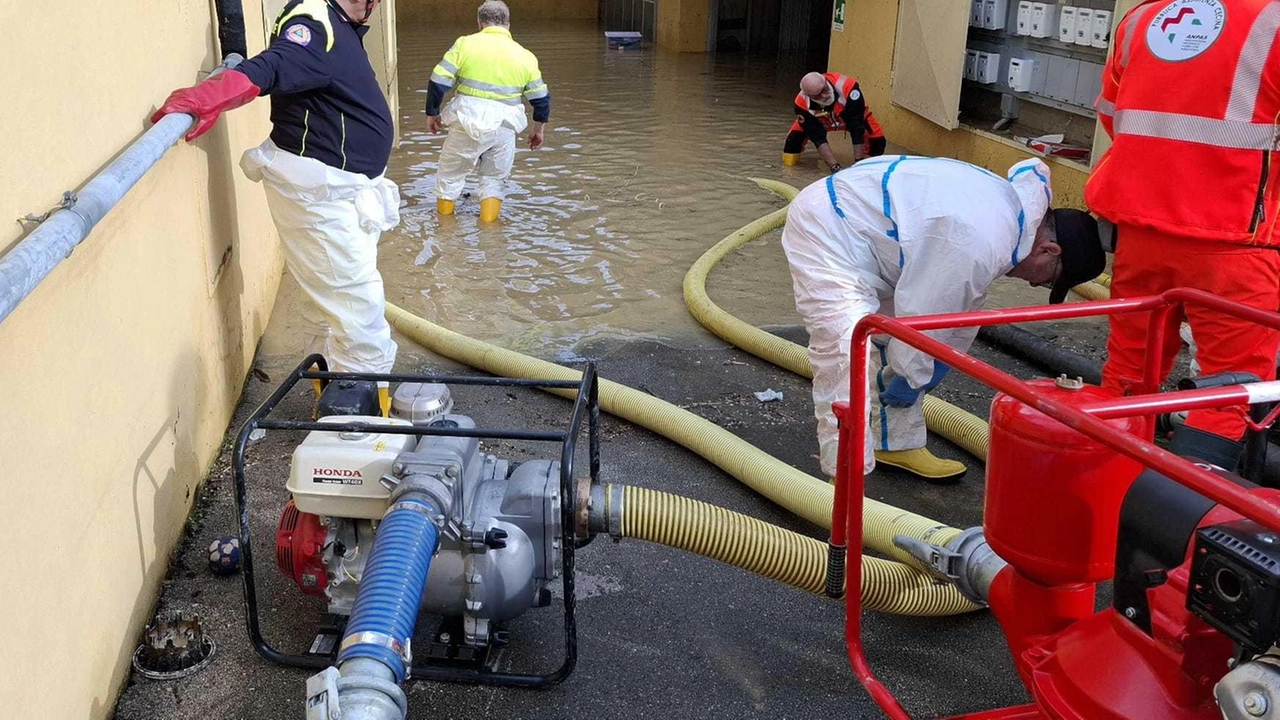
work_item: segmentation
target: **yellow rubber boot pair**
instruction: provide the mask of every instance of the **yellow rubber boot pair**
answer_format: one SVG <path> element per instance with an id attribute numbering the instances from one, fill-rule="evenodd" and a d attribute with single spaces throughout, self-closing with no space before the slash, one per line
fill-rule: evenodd
<path id="1" fill-rule="evenodd" d="M 801 156 L 801 153 L 786 153 L 784 152 L 782 156 L 782 162 L 783 166 L 789 167 L 797 165 Z"/>
<path id="2" fill-rule="evenodd" d="M 439 198 L 437 200 L 437 211 L 439 215 L 444 216 L 453 215 L 455 212 L 456 201 Z"/>
<path id="3" fill-rule="evenodd" d="M 966 466 L 961 462 L 939 458 L 933 455 L 926 447 L 906 450 L 894 451 L 875 450 L 876 463 L 894 467 L 913 474 L 929 482 L 945 484 L 959 481 L 967 471 Z"/>

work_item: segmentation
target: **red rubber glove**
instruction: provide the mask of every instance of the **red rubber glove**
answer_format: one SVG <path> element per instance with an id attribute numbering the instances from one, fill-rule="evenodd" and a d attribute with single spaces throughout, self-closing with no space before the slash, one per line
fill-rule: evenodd
<path id="1" fill-rule="evenodd" d="M 151 118 L 153 124 L 166 115 L 174 113 L 185 113 L 195 117 L 195 124 L 186 137 L 186 141 L 192 141 L 210 130 L 223 112 L 242 106 L 259 96 L 261 90 L 244 74 L 231 69 L 212 76 L 194 86 L 173 91 L 160 108 Z"/>

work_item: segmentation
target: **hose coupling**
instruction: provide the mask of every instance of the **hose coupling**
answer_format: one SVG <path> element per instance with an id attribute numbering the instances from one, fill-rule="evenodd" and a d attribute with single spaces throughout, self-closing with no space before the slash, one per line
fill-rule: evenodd
<path id="1" fill-rule="evenodd" d="M 944 545 L 940 546 L 907 536 L 898 535 L 893 538 L 894 545 L 922 562 L 933 575 L 954 585 L 964 597 L 979 605 L 987 605 L 991 583 L 1007 563 L 994 552 L 986 541 L 981 527 L 972 527 L 958 534 Z"/>
<path id="2" fill-rule="evenodd" d="M 612 484 L 590 485 L 588 515 L 588 529 L 591 534 L 605 533 L 616 539 L 624 537 L 622 525 L 622 514 L 624 502 L 624 486 Z"/>

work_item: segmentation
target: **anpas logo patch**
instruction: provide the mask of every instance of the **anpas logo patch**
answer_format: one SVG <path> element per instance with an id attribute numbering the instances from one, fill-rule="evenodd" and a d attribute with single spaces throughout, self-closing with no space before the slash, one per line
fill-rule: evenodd
<path id="1" fill-rule="evenodd" d="M 1176 0 L 1156 14 L 1147 28 L 1146 37 L 1147 46 L 1155 56 L 1163 60 L 1174 62 L 1191 59 L 1206 51 L 1220 36 L 1225 25 L 1226 8 L 1220 0 Z"/>

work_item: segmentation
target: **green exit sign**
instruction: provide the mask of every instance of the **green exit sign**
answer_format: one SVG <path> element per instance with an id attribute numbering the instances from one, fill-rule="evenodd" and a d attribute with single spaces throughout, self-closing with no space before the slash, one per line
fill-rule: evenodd
<path id="1" fill-rule="evenodd" d="M 835 0 L 834 6 L 833 27 L 834 31 L 843 31 L 845 22 L 846 4 L 846 0 Z"/>

